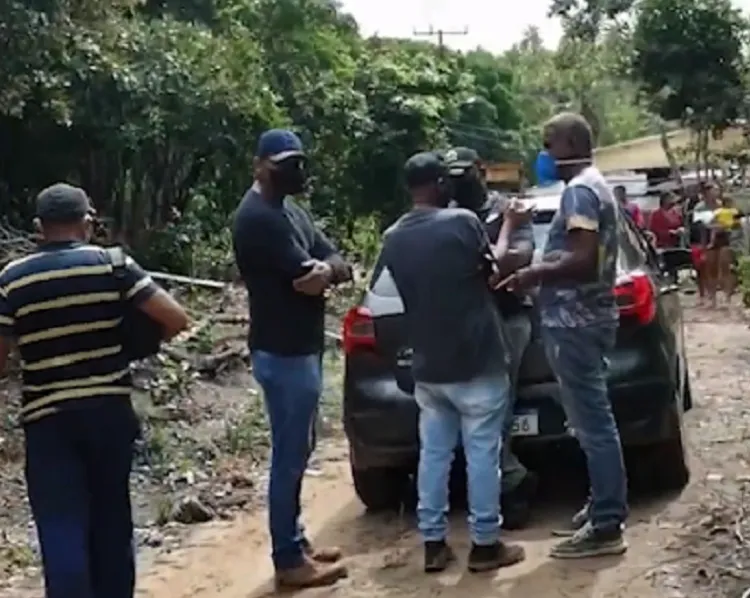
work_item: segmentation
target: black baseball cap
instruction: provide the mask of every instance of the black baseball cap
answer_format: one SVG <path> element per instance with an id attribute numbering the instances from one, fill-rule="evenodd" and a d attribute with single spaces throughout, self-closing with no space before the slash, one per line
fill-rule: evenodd
<path id="1" fill-rule="evenodd" d="M 467 170 L 473 166 L 481 164 L 481 159 L 477 151 L 467 147 L 455 147 L 448 150 L 444 153 L 444 159 L 449 170 L 449 174 L 453 176 L 460 176 Z"/>
<path id="2" fill-rule="evenodd" d="M 36 197 L 36 216 L 44 223 L 71 223 L 82 219 L 89 215 L 94 215 L 95 211 L 87 194 L 82 188 L 63 183 L 57 183 L 41 191 Z"/>
<path id="3" fill-rule="evenodd" d="M 293 131 L 282 129 L 272 129 L 263 133 L 259 139 L 256 154 L 257 157 L 263 160 L 269 160 L 276 163 L 292 157 L 304 157 L 303 145 L 299 137 Z"/>
<path id="4" fill-rule="evenodd" d="M 404 169 L 406 181 L 408 187 L 417 187 L 438 182 L 446 177 L 448 173 L 446 166 L 440 155 L 435 152 L 420 152 L 409 158 L 405 164 Z"/>

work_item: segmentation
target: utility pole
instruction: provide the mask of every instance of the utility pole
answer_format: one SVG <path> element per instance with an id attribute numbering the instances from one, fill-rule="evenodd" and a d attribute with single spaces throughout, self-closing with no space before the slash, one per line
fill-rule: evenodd
<path id="1" fill-rule="evenodd" d="M 413 33 L 416 36 L 420 36 L 437 37 L 438 46 L 441 51 L 444 49 L 444 37 L 447 35 L 468 35 L 468 27 L 466 27 L 462 30 L 453 30 L 435 29 L 431 24 L 427 31 L 420 31 L 414 30 Z"/>

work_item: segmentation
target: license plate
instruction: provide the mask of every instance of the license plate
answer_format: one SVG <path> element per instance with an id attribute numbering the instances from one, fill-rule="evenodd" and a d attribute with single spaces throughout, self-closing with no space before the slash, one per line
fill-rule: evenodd
<path id="1" fill-rule="evenodd" d="M 539 435 L 538 412 L 526 412 L 514 415 L 511 431 L 511 436 L 534 436 Z"/>

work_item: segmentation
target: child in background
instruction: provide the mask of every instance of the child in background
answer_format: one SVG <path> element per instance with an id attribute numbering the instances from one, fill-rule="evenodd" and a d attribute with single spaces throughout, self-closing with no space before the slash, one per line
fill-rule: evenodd
<path id="1" fill-rule="evenodd" d="M 717 275 L 716 280 L 717 284 L 724 292 L 726 299 L 726 304 L 728 305 L 736 287 L 735 275 L 733 271 L 736 257 L 736 250 L 742 246 L 743 233 L 741 223 L 741 214 L 730 197 L 722 197 L 720 206 L 713 213 L 710 247 L 717 251 Z"/>

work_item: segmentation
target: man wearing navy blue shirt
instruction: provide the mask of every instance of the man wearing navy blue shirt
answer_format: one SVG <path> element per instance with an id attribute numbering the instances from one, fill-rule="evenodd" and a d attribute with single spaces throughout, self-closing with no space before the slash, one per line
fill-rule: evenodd
<path id="1" fill-rule="evenodd" d="M 291 196 L 303 193 L 306 184 L 305 157 L 300 139 L 291 131 L 276 129 L 265 132 L 260 138 L 254 163 L 255 180 L 236 212 L 233 229 L 235 258 L 248 291 L 251 317 L 249 341 L 254 376 L 262 388 L 270 420 L 272 449 L 269 495 L 269 510 L 273 558 L 278 586 L 301 588 L 333 584 L 346 574 L 337 549 L 313 548 L 306 538 L 300 520 L 300 495 L 302 479 L 315 442 L 315 422 L 322 385 L 322 355 L 324 347 L 324 293 L 330 286 L 351 280 L 351 268 L 344 262 L 331 242 L 315 225 L 311 217 Z"/>

